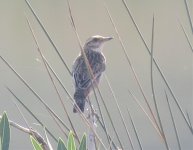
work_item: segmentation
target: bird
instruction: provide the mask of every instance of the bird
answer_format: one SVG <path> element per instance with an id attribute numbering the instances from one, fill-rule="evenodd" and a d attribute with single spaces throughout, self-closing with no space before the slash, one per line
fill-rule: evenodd
<path id="1" fill-rule="evenodd" d="M 106 68 L 106 61 L 105 57 L 102 52 L 104 43 L 114 38 L 110 37 L 104 37 L 99 35 L 95 35 L 88 38 L 85 43 L 83 47 L 84 54 L 81 52 L 77 58 L 75 60 L 72 67 L 72 73 L 74 81 L 74 85 L 75 89 L 74 96 L 75 103 L 73 107 L 73 112 L 76 113 L 78 112 L 78 106 L 82 113 L 83 111 L 84 113 L 85 104 L 86 100 L 93 89 L 93 87 L 99 86 L 98 85 L 101 77 Z M 85 55 L 87 59 L 85 62 Z M 89 73 L 89 69 L 91 70 Z M 87 66 L 89 65 L 90 67 Z"/>

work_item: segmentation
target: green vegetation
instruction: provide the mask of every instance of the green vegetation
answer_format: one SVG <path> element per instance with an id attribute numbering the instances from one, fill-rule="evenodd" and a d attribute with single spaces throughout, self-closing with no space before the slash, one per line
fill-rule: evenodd
<path id="1" fill-rule="evenodd" d="M 10 135 L 10 129 L 9 122 L 7 116 L 8 115 L 4 112 L 0 122 L 0 149 L 3 150 L 7 150 L 9 149 Z"/>
<path id="2" fill-rule="evenodd" d="M 1 119 L 0 124 L 0 140 L 1 138 L 0 145 L 0 150 L 7 150 L 9 149 L 10 135 L 10 125 L 8 119 L 7 114 L 4 112 Z M 67 149 L 62 139 L 60 138 L 59 138 L 57 146 L 57 150 L 76 150 L 76 146 L 77 147 L 75 143 L 74 136 L 72 131 L 70 131 L 68 138 L 67 145 Z M 32 133 L 32 135 L 30 135 L 31 142 L 33 146 L 34 150 L 41 150 L 52 149 L 52 148 L 48 146 L 50 145 L 46 145 L 48 148 L 43 147 L 42 144 L 43 143 L 38 142 L 38 141 L 35 136 L 36 135 Z M 79 145 L 79 150 L 87 150 L 86 143 L 86 135 L 84 134 L 81 140 L 80 147 Z"/>

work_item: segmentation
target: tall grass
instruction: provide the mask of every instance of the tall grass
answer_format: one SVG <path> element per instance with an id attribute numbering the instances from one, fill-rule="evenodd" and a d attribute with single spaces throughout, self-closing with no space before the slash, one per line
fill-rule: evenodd
<path id="1" fill-rule="evenodd" d="M 156 28 L 155 23 L 158 18 L 153 13 L 151 32 L 151 47 L 148 47 L 148 45 L 130 9 L 125 0 L 121 0 L 120 2 L 129 17 L 125 19 L 130 19 L 134 28 L 139 36 L 141 43 L 145 46 L 145 51 L 149 54 L 150 66 L 151 94 L 152 92 L 153 104 L 147 95 L 146 91 L 139 79 L 135 66 L 131 60 L 130 56 L 119 32 L 119 27 L 113 17 L 108 5 L 103 1 L 101 5 L 105 10 L 114 33 L 116 34 L 115 40 L 118 40 L 125 57 L 128 65 L 124 71 L 131 71 L 134 77 L 134 79 L 145 103 L 145 105 L 142 104 L 141 99 L 137 98 L 132 90 L 128 90 L 131 97 L 136 103 L 140 107 L 142 115 L 146 116 L 148 121 L 152 126 L 151 130 L 156 131 L 161 143 L 165 149 L 169 150 L 173 146 L 170 140 L 168 140 L 167 134 L 165 129 L 171 127 L 175 134 L 175 138 L 178 145 L 179 150 L 183 149 L 183 146 L 180 133 L 178 129 L 177 121 L 173 118 L 175 113 L 171 107 L 171 102 L 170 104 L 167 92 L 172 96 L 171 100 L 175 103 L 175 107 L 180 113 L 180 115 L 183 119 L 183 123 L 187 128 L 192 137 L 193 135 L 193 131 L 191 121 L 190 114 L 185 115 L 185 111 L 179 102 L 179 98 L 175 94 L 169 83 L 171 83 L 163 72 L 158 61 L 154 58 L 154 51 L 157 51 L 154 47 L 156 32 Z M 81 130 L 86 132 L 87 128 L 91 130 L 86 134 L 94 136 L 92 138 L 94 146 L 92 149 L 118 149 L 120 148 L 124 150 L 130 149 L 135 150 L 139 149 L 144 150 L 146 145 L 142 140 L 140 130 L 136 122 L 138 122 L 132 114 L 131 110 L 125 107 L 126 111 L 121 106 L 111 83 L 106 73 L 104 78 L 108 86 L 108 90 L 112 95 L 114 99 L 110 101 L 115 104 L 117 111 L 118 109 L 117 115 L 121 121 L 119 127 L 116 126 L 116 119 L 112 115 L 107 103 L 103 95 L 103 91 L 97 86 L 95 89 L 93 85 L 94 96 L 97 106 L 92 107 L 92 99 L 89 104 L 89 118 L 79 110 L 79 117 L 82 119 L 81 123 L 87 127 Z M 38 52 L 47 74 L 57 96 L 58 101 L 62 106 L 66 120 L 62 120 L 56 112 L 48 105 L 44 99 L 39 96 L 35 89 L 33 89 L 30 85 L 8 61 L 4 57 L 0 55 L 0 59 L 25 86 L 43 105 L 60 131 L 62 136 L 68 137 L 68 133 L 72 130 L 75 136 L 76 142 L 80 144 L 81 142 L 75 123 L 73 120 L 73 115 L 68 111 L 67 107 L 72 107 L 75 101 L 74 101 L 73 97 L 69 91 L 69 87 L 66 86 L 59 77 L 42 51 L 40 44 L 28 17 L 26 17 L 30 33 L 32 36 Z M 165 100 L 168 104 L 164 107 L 168 108 L 169 112 L 167 115 L 172 120 L 170 125 L 168 121 L 167 127 L 163 122 L 165 116 L 162 116 L 156 93 L 155 80 L 155 72 L 159 74 L 163 83 L 166 85 L 165 94 Z M 70 77 L 73 76 L 65 60 L 52 39 L 35 10 L 28 0 L 25 0 L 25 4 L 30 11 L 50 43 L 53 47 L 60 61 L 62 62 Z M 81 40 L 77 29 L 80 25 L 76 23 L 74 10 L 70 0 L 67 0 L 67 6 L 69 19 L 81 53 L 84 57 L 91 79 L 93 79 L 93 74 L 83 49 Z M 20 105 L 15 104 L 20 112 L 19 107 L 23 107 L 45 130 L 49 135 L 48 139 L 51 138 L 56 142 L 58 137 L 54 135 L 53 129 L 49 129 L 46 124 L 31 111 L 29 106 L 25 104 L 23 99 L 18 96 L 12 91 L 12 87 L 5 87 L 14 98 Z M 64 92 L 68 95 L 71 106 L 67 106 L 64 98 L 60 92 L 56 84 L 56 79 Z M 189 7 L 187 1 L 184 0 L 187 16 L 192 33 L 192 22 Z M 193 53 L 192 43 L 182 24 L 181 28 L 185 36 L 184 37 Z M 21 113 L 26 123 L 27 126 L 30 130 L 30 125 L 27 118 L 25 118 L 25 114 Z M 94 113 L 96 108 L 99 110 L 99 114 Z M 129 143 L 123 143 L 124 138 Z M 150 136 L 148 140 L 152 140 Z M 128 119 L 130 124 L 127 123 Z M 119 131 L 125 131 L 123 133 Z"/>

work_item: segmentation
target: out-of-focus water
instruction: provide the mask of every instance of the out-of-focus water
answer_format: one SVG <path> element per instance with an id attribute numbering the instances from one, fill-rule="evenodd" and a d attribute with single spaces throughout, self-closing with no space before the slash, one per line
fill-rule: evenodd
<path id="1" fill-rule="evenodd" d="M 145 1 L 139 0 L 127 0 L 127 3 L 138 26 L 149 48 L 151 47 L 151 33 L 153 13 L 155 20 L 154 45 L 154 56 L 184 112 L 188 112 L 192 121 L 193 79 L 193 62 L 192 53 L 181 27 L 183 26 L 192 45 L 193 38 L 185 7 L 183 0 L 156 0 Z M 27 16 L 32 26 L 43 54 L 47 59 L 70 93 L 73 94 L 73 81 L 39 25 L 23 0 L 11 1 L 13 0 L 0 0 L 0 55 L 8 61 L 13 67 L 56 113 L 68 124 L 67 118 L 62 108 L 59 100 L 43 64 L 25 18 Z M 107 61 L 107 69 L 106 74 L 111 84 L 134 142 L 135 149 L 138 149 L 134 133 L 126 111 L 129 107 L 142 144 L 145 150 L 161 150 L 165 149 L 164 145 L 145 115 L 133 100 L 128 91 L 130 89 L 143 105 L 146 108 L 143 98 L 137 85 L 130 67 L 128 64 L 114 29 L 105 10 L 102 0 L 98 1 L 77 1 L 70 1 L 75 22 L 82 44 L 89 36 L 98 34 L 106 36 L 113 36 L 114 40 L 106 44 L 103 51 Z M 39 0 L 29 1 L 40 19 L 59 51 L 69 68 L 71 68 L 73 61 L 80 51 L 77 40 L 70 23 L 68 9 L 66 1 Z M 106 3 L 114 20 L 127 52 L 148 100 L 153 108 L 153 103 L 151 91 L 150 72 L 150 57 L 128 14 L 121 1 L 109 0 Z M 46 125 L 57 137 L 61 137 L 65 139 L 45 108 L 4 63 L 0 59 L 0 113 L 6 110 L 10 119 L 22 125 L 26 126 L 24 121 L 16 107 L 12 101 L 14 99 L 5 87 L 9 87 Z M 168 97 L 171 105 L 179 136 L 182 149 L 189 150 L 193 149 L 193 138 L 182 117 L 173 99 L 156 68 L 153 64 L 154 85 L 157 101 L 161 118 L 168 143 L 171 149 L 178 149 L 174 132 L 165 97 L 165 90 L 168 94 Z M 131 149 L 118 113 L 113 97 L 108 87 L 106 80 L 103 78 L 100 87 L 103 96 L 119 134 L 125 150 Z M 12 128 L 10 149 L 32 149 L 28 135 L 21 132 L 16 129 Z M 57 82 L 56 83 L 58 88 L 79 135 L 82 135 L 85 130 L 85 126 L 79 116 L 72 113 L 72 106 L 68 97 Z M 43 129 L 35 124 L 37 122 L 19 105 L 21 110 L 27 119 L 29 124 L 35 128 L 44 135 Z M 115 136 L 108 119 L 106 119 L 106 123 L 112 137 L 118 143 Z M 191 0 L 187 0 L 188 6 L 192 17 L 193 7 Z M 98 133 L 105 138 L 104 134 L 99 129 Z M 96 106 L 95 102 L 92 103 Z"/>

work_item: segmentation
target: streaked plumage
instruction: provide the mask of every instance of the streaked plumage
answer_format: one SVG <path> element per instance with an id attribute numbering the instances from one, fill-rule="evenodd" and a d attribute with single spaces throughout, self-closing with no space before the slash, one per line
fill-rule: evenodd
<path id="1" fill-rule="evenodd" d="M 86 99 L 91 91 L 93 87 L 92 88 L 92 84 L 89 72 L 88 71 L 84 58 L 82 54 L 80 54 L 76 59 L 73 65 L 73 69 L 72 71 L 75 83 L 75 89 L 74 98 L 76 102 L 76 103 L 82 112 L 84 112 L 85 103 Z M 84 50 L 94 77 L 93 85 L 96 86 L 95 84 L 98 84 L 101 76 L 102 74 L 105 70 L 105 58 L 101 51 L 104 42 L 109 40 L 113 38 L 108 37 L 96 36 L 91 36 L 86 42 L 84 46 Z M 73 112 L 77 112 L 77 108 L 76 105 L 74 105 Z"/>

